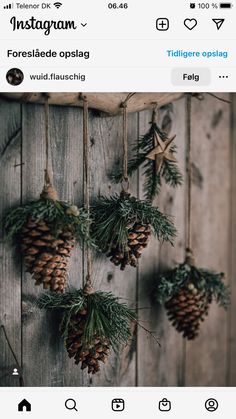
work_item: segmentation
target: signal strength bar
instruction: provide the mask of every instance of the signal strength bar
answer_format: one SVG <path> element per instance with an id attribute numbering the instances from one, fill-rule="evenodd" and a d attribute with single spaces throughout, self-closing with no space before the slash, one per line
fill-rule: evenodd
<path id="1" fill-rule="evenodd" d="M 7 9 L 13 9 L 13 3 L 6 5 L 2 8 Z"/>

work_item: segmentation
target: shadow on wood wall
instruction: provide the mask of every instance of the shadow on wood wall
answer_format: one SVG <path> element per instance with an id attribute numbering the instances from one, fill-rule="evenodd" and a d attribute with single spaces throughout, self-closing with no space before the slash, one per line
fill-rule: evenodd
<path id="1" fill-rule="evenodd" d="M 0 283 L 0 320 L 5 326 L 15 352 L 22 366 L 26 386 L 236 386 L 236 332 L 234 321 L 236 310 L 235 254 L 236 248 L 236 181 L 235 177 L 236 169 L 236 96 L 231 94 L 231 106 L 206 95 L 203 101 L 193 100 L 193 157 L 194 161 L 193 212 L 193 242 L 198 264 L 203 267 L 224 271 L 232 290 L 232 304 L 227 313 L 215 306 L 211 306 L 210 317 L 203 323 L 199 339 L 187 344 L 169 323 L 165 313 L 161 308 L 153 305 L 150 296 L 160 271 L 184 259 L 186 219 L 185 209 L 186 185 L 175 190 L 165 187 L 156 201 L 161 210 L 174 216 L 178 234 L 174 248 L 167 244 L 161 245 L 153 239 L 150 246 L 144 253 L 137 270 L 130 267 L 123 273 L 113 266 L 106 257 L 96 256 L 94 263 L 95 286 L 129 300 L 131 304 L 140 306 L 140 317 L 146 326 L 157 334 L 161 343 L 161 348 L 142 330 L 138 330 L 131 345 L 118 355 L 113 354 L 110 361 L 97 376 L 91 379 L 68 359 L 63 343 L 58 334 L 55 319 L 35 308 L 34 300 L 42 291 L 34 286 L 34 281 L 24 271 L 19 257 L 12 248 L 1 240 L 0 247 L 1 266 Z M 42 105 L 22 104 L 0 100 L 0 177 L 1 181 L 0 210 L 1 214 L 13 205 L 38 196 L 42 188 L 45 160 L 44 137 L 44 111 Z M 61 199 L 81 202 L 83 173 L 82 132 L 82 109 L 52 106 L 50 110 L 51 130 L 51 162 L 54 174 L 54 182 Z M 119 187 L 110 183 L 108 176 L 121 153 L 122 117 L 95 118 L 91 113 L 90 120 L 92 195 L 119 191 Z M 174 102 L 169 129 L 177 134 L 178 158 L 181 169 L 185 173 L 185 99 Z M 15 362 L 2 333 L 0 339 L 0 386 L 18 386 L 18 381 L 11 375 Z M 128 115 L 129 140 L 132 144 L 147 131 L 151 117 L 150 110 Z M 83 279 L 82 260 L 82 250 L 78 247 L 73 255 L 69 275 L 69 285 L 80 287 Z M 142 198 L 142 179 L 140 175 L 132 178 L 131 191 Z M 160 112 L 160 124 L 166 114 L 166 109 Z M 226 93 L 222 97 L 229 98 Z"/>

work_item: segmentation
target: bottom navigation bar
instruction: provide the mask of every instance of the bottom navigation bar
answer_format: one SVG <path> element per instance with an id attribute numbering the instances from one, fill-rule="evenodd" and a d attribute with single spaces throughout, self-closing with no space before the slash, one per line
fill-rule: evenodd
<path id="1" fill-rule="evenodd" d="M 145 416 L 149 419 L 163 417 L 182 419 L 200 419 L 209 417 L 209 414 L 216 418 L 226 419 L 233 419 L 234 415 L 234 403 L 236 388 L 86 388 L 0 388 L 0 415 L 15 419 L 23 416 L 37 419 L 51 415 L 60 419 L 64 419 L 68 417 L 101 417 L 104 419 L 110 419 L 119 415 L 123 418 L 127 418 L 131 419 L 135 418 L 140 419 Z"/>

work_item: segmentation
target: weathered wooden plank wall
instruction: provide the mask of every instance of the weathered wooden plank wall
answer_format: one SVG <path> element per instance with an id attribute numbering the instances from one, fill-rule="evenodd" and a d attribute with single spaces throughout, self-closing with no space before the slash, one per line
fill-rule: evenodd
<path id="1" fill-rule="evenodd" d="M 117 295 L 125 298 L 140 308 L 140 317 L 146 326 L 156 333 L 161 343 L 161 348 L 142 330 L 136 331 L 131 344 L 120 356 L 113 354 L 109 362 L 96 377 L 90 378 L 78 368 L 68 358 L 62 342 L 57 332 L 57 319 L 36 309 L 34 303 L 41 290 L 35 287 L 29 275 L 24 272 L 19 258 L 1 236 L 0 251 L 1 264 L 0 273 L 0 323 L 4 324 L 13 347 L 24 372 L 25 385 L 30 386 L 230 386 L 236 385 L 236 331 L 234 325 L 236 309 L 236 263 L 235 258 L 236 194 L 236 96 L 231 94 L 232 104 L 227 104 L 207 95 L 203 101 L 193 99 L 193 118 L 192 122 L 194 170 L 193 205 L 193 242 L 198 263 L 202 266 L 225 271 L 232 290 L 232 304 L 228 314 L 214 306 L 208 319 L 203 325 L 199 339 L 192 343 L 186 343 L 168 322 L 165 312 L 161 308 L 154 305 L 150 297 L 159 272 L 184 259 L 186 216 L 185 211 L 186 185 L 175 190 L 165 186 L 156 202 L 163 211 L 173 215 L 179 233 L 174 248 L 167 244 L 161 245 L 154 240 L 144 254 L 137 270 L 130 267 L 123 273 L 102 256 L 95 255 L 93 270 L 97 288 L 113 292 Z M 1 181 L 0 212 L 4 212 L 13 205 L 38 196 L 42 188 L 44 165 L 44 114 L 42 105 L 21 104 L 0 100 L 0 177 Z M 50 110 L 51 132 L 51 163 L 54 174 L 54 182 L 61 198 L 82 203 L 83 164 L 82 141 L 82 110 L 74 108 L 53 106 Z M 106 194 L 119 190 L 118 186 L 111 185 L 108 176 L 121 154 L 122 117 L 100 118 L 90 113 L 91 169 L 91 192 L 92 196 L 102 193 Z M 179 165 L 184 173 L 186 136 L 185 129 L 185 98 L 175 102 L 166 128 L 177 135 Z M 15 362 L 1 332 L 0 337 L 0 386 L 18 385 L 17 379 L 11 375 Z M 137 141 L 138 137 L 147 131 L 151 117 L 150 110 L 128 115 L 130 144 Z M 73 255 L 68 284 L 80 287 L 83 281 L 83 249 L 77 248 Z M 131 191 L 142 198 L 142 178 L 140 174 L 132 178 Z M 160 123 L 166 124 L 168 110 L 161 110 Z"/>

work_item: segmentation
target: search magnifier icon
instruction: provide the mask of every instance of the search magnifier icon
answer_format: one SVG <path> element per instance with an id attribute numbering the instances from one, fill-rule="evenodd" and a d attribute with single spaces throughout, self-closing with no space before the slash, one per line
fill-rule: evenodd
<path id="1" fill-rule="evenodd" d="M 69 410 L 74 410 L 78 411 L 76 406 L 76 402 L 75 400 L 70 398 L 71 399 L 67 399 L 65 402 L 65 407 Z"/>

